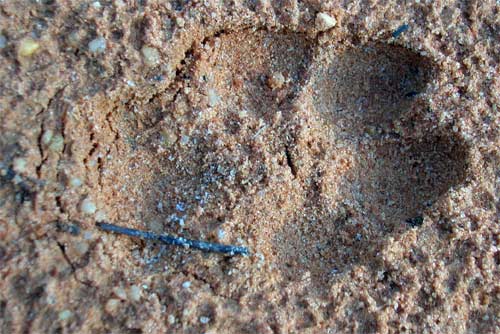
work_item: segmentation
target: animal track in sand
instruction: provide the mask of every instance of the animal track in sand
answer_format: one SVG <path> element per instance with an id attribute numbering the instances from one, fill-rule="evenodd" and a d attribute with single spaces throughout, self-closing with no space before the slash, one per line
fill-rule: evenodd
<path id="1" fill-rule="evenodd" d="M 409 50 L 393 45 L 375 43 L 363 45 L 338 44 L 322 53 L 313 41 L 298 33 L 243 30 L 207 38 L 193 47 L 188 53 L 177 79 L 170 88 L 150 101 L 134 106 L 127 104 L 115 109 L 106 119 L 121 137 L 112 149 L 119 160 L 101 162 L 104 172 L 101 184 L 116 222 L 136 219 L 135 227 L 143 227 L 141 221 L 148 222 L 146 227 L 157 231 L 180 232 L 191 237 L 222 241 L 247 240 L 252 251 L 262 253 L 268 262 L 285 277 L 295 280 L 308 270 L 318 283 L 327 281 L 333 272 L 346 270 L 352 265 L 369 263 L 376 255 L 376 245 L 392 234 L 404 232 L 408 227 L 406 220 L 422 216 L 425 210 L 451 187 L 458 185 L 465 180 L 467 154 L 465 145 L 433 124 L 423 129 L 418 123 L 428 110 L 423 98 L 434 71 L 429 60 Z"/>

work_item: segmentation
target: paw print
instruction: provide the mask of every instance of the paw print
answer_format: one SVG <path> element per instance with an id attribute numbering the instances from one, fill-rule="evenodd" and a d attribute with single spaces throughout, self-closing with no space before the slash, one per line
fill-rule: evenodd
<path id="1" fill-rule="evenodd" d="M 103 188 L 114 193 L 108 206 L 114 208 L 116 221 L 134 219 L 135 226 L 161 232 L 180 232 L 191 237 L 233 242 L 240 238 L 285 278 L 296 280 L 308 271 L 317 283 L 325 283 L 336 273 L 374 261 L 380 243 L 390 236 L 423 224 L 425 212 L 451 188 L 465 181 L 467 165 L 467 148 L 460 140 L 430 121 L 432 112 L 427 105 L 428 87 L 437 71 L 430 60 L 402 47 L 380 43 L 356 44 L 346 43 L 320 47 L 301 33 L 242 30 L 210 37 L 197 44 L 188 52 L 176 79 L 169 88 L 143 104 L 126 106 L 108 118 L 122 139 L 115 146 L 119 162 L 106 162 L 104 167 L 108 170 L 101 183 Z"/>

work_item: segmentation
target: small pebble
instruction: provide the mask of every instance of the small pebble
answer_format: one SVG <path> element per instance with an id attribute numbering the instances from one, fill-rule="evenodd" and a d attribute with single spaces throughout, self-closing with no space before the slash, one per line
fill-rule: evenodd
<path id="1" fill-rule="evenodd" d="M 89 245 L 85 242 L 78 242 L 74 244 L 74 248 L 79 255 L 83 255 L 87 253 L 89 248 Z"/>
<path id="2" fill-rule="evenodd" d="M 81 211 L 85 214 L 94 214 L 96 211 L 96 205 L 88 198 L 87 198 L 83 200 L 81 204 Z"/>
<path id="3" fill-rule="evenodd" d="M 59 320 L 63 321 L 68 319 L 72 316 L 72 312 L 69 310 L 63 310 L 65 311 L 61 311 L 58 316 Z"/>
<path id="4" fill-rule="evenodd" d="M 92 240 L 94 238 L 94 234 L 90 231 L 85 231 L 83 234 L 84 241 L 85 240 Z"/>
<path id="5" fill-rule="evenodd" d="M 159 49 L 153 48 L 155 47 L 144 46 L 141 51 L 144 58 L 145 63 L 150 66 L 156 66 L 160 61 L 160 54 L 158 50 Z"/>
<path id="6" fill-rule="evenodd" d="M 0 34 L 0 49 L 1 49 L 5 48 L 7 44 L 7 40 L 5 36 Z"/>
<path id="7" fill-rule="evenodd" d="M 176 320 L 175 316 L 171 314 L 168 317 L 168 321 L 170 325 L 171 323 L 171 325 L 175 324 Z"/>
<path id="8" fill-rule="evenodd" d="M 120 300 L 113 298 L 112 298 L 108 300 L 105 305 L 105 311 L 110 314 L 115 314 L 118 309 L 120 305 Z"/>
<path id="9" fill-rule="evenodd" d="M 176 204 L 176 210 L 181 211 L 179 212 L 184 212 L 186 209 L 186 204 L 182 202 L 180 202 Z"/>
<path id="10" fill-rule="evenodd" d="M 202 315 L 199 319 L 202 324 L 207 324 L 210 320 L 210 318 L 203 316 Z"/>
<path id="11" fill-rule="evenodd" d="M 51 151 L 56 152 L 60 152 L 63 150 L 64 146 L 64 139 L 62 135 L 58 134 L 54 135 L 50 143 L 49 148 Z"/>
<path id="12" fill-rule="evenodd" d="M 107 215 L 105 211 L 103 210 L 99 210 L 96 212 L 95 219 L 97 221 L 106 221 L 107 219 Z"/>
<path id="13" fill-rule="evenodd" d="M 136 302 L 140 301 L 141 297 L 141 289 L 136 285 L 131 285 L 129 289 L 129 295 L 131 300 L 135 302 Z"/>
<path id="14" fill-rule="evenodd" d="M 191 284 L 191 282 L 189 281 L 187 281 L 183 283 L 182 286 L 185 290 L 186 289 L 190 288 Z"/>
<path id="15" fill-rule="evenodd" d="M 52 139 L 53 135 L 52 129 L 51 131 L 50 129 L 45 131 L 44 132 L 41 139 L 42 144 L 47 145 L 49 145 Z"/>
<path id="16" fill-rule="evenodd" d="M 89 41 L 88 47 L 91 53 L 95 53 L 95 54 L 99 53 L 103 53 L 106 49 L 106 40 L 102 37 L 98 37 L 96 38 L 90 42 Z"/>
<path id="17" fill-rule="evenodd" d="M 177 26 L 179 26 L 181 28 L 183 28 L 185 25 L 185 21 L 182 17 L 178 17 L 177 19 L 176 17 L 176 21 L 175 19 Z"/>
<path id="18" fill-rule="evenodd" d="M 189 142 L 190 141 L 190 137 L 186 135 L 182 135 L 180 140 L 180 144 L 183 146 L 187 145 Z"/>
<path id="19" fill-rule="evenodd" d="M 267 85 L 273 90 L 280 89 L 282 88 L 285 82 L 285 78 L 282 73 L 278 72 L 277 73 L 273 73 L 268 79 L 267 81 Z"/>
<path id="20" fill-rule="evenodd" d="M 315 24 L 316 24 L 316 28 L 320 31 L 325 31 L 330 29 L 336 26 L 337 22 L 335 18 L 325 13 L 322 12 L 317 14 Z"/>
<path id="21" fill-rule="evenodd" d="M 178 139 L 178 138 L 174 131 L 170 129 L 164 129 L 161 133 L 163 141 L 163 145 L 167 148 L 171 147 Z"/>
<path id="22" fill-rule="evenodd" d="M 213 89 L 209 89 L 208 92 L 208 104 L 210 107 L 214 107 L 220 102 L 220 98 L 217 94 L 217 92 Z"/>
<path id="23" fill-rule="evenodd" d="M 23 173 L 26 169 L 27 161 L 23 158 L 18 157 L 13 160 L 13 170 L 18 173 Z"/>
<path id="24" fill-rule="evenodd" d="M 18 48 L 17 53 L 19 57 L 29 57 L 36 53 L 39 48 L 40 48 L 40 44 L 31 38 L 24 38 L 20 43 Z"/>
<path id="25" fill-rule="evenodd" d="M 69 182 L 69 183 L 72 188 L 76 188 L 81 186 L 82 185 L 82 181 L 78 178 L 76 177 L 72 177 Z"/>
<path id="26" fill-rule="evenodd" d="M 123 288 L 119 287 L 114 287 L 112 290 L 115 295 L 122 300 L 127 300 L 127 294 L 125 290 Z"/>

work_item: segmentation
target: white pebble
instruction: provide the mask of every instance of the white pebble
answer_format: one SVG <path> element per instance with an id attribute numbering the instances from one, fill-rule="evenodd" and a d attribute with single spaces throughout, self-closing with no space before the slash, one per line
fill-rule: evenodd
<path id="1" fill-rule="evenodd" d="M 217 94 L 217 92 L 213 89 L 209 89 L 208 92 L 208 100 L 209 98 L 208 104 L 210 107 L 214 107 L 220 102 L 220 98 Z"/>
<path id="2" fill-rule="evenodd" d="M 226 234 L 224 230 L 222 229 L 218 229 L 217 233 L 219 241 L 222 241 L 225 237 Z"/>
<path id="3" fill-rule="evenodd" d="M 107 215 L 105 211 L 103 210 L 99 210 L 96 212 L 95 219 L 97 221 L 106 221 L 107 219 Z"/>
<path id="4" fill-rule="evenodd" d="M 120 300 L 112 298 L 107 301 L 105 305 L 105 311 L 110 314 L 114 314 L 118 309 L 120 304 Z"/>
<path id="5" fill-rule="evenodd" d="M 159 49 L 153 48 L 155 47 L 144 46 L 141 51 L 144 57 L 144 60 L 147 65 L 152 66 L 156 66 L 160 61 L 160 54 L 158 50 Z"/>
<path id="6" fill-rule="evenodd" d="M 51 142 L 53 135 L 53 134 L 52 130 L 49 129 L 45 131 L 44 132 L 41 139 L 42 144 L 47 145 Z"/>
<path id="7" fill-rule="evenodd" d="M 187 281 L 183 283 L 182 286 L 182 287 L 186 289 L 190 288 L 191 284 L 191 282 L 189 281 Z"/>
<path id="8" fill-rule="evenodd" d="M 141 296 L 141 289 L 136 285 L 131 285 L 129 289 L 129 295 L 131 299 L 131 300 L 136 302 L 140 300 Z"/>
<path id="9" fill-rule="evenodd" d="M 123 288 L 119 287 L 114 287 L 112 290 L 115 295 L 122 300 L 127 300 L 127 294 L 125 290 Z"/>
<path id="10" fill-rule="evenodd" d="M 92 240 L 94 237 L 93 233 L 90 231 L 85 231 L 83 234 L 84 241 L 85 240 Z"/>
<path id="11" fill-rule="evenodd" d="M 60 152 L 63 150 L 64 146 L 64 139 L 62 135 L 58 134 L 54 136 L 53 137 L 50 143 L 49 149 L 54 152 Z"/>
<path id="12" fill-rule="evenodd" d="M 89 248 L 89 245 L 85 242 L 78 242 L 76 243 L 75 243 L 73 247 L 74 247 L 75 251 L 80 255 L 82 255 L 86 254 Z"/>
<path id="13" fill-rule="evenodd" d="M 199 319 L 202 324 L 207 324 L 210 320 L 210 318 L 209 317 L 201 316 Z"/>
<path id="14" fill-rule="evenodd" d="M 320 31 L 325 31 L 330 29 L 336 26 L 337 22 L 335 18 L 325 13 L 322 12 L 317 14 L 315 24 L 316 22 L 316 28 Z"/>
<path id="15" fill-rule="evenodd" d="M 177 26 L 181 27 L 181 28 L 185 26 L 185 20 L 181 17 L 177 17 L 175 21 L 176 21 Z"/>
<path id="16" fill-rule="evenodd" d="M 180 144 L 184 146 L 185 145 L 189 143 L 190 139 L 190 137 L 186 135 L 182 135 L 180 140 Z"/>
<path id="17" fill-rule="evenodd" d="M 91 53 L 103 53 L 106 49 L 106 40 L 102 37 L 98 37 L 88 43 L 88 47 Z"/>
<path id="18" fill-rule="evenodd" d="M 85 214 L 94 214 L 96 211 L 96 205 L 88 198 L 87 198 L 83 200 L 81 204 L 81 211 Z"/>
<path id="19" fill-rule="evenodd" d="M 72 316 L 72 312 L 69 310 L 63 310 L 65 311 L 61 311 L 58 316 L 59 318 L 59 320 L 63 321 L 68 319 Z"/>
<path id="20" fill-rule="evenodd" d="M 69 183 L 71 187 L 76 188 L 81 186 L 82 185 L 82 181 L 78 178 L 77 177 L 73 177 L 71 178 Z"/>
<path id="21" fill-rule="evenodd" d="M 95 9 L 99 9 L 103 7 L 102 6 L 100 2 L 98 1 L 96 1 L 92 3 L 92 5 Z"/>
<path id="22" fill-rule="evenodd" d="M 173 325 L 176 321 L 176 319 L 174 315 L 170 314 L 168 317 L 168 320 L 169 324 Z"/>
<path id="23" fill-rule="evenodd" d="M 13 168 L 15 172 L 20 173 L 24 172 L 26 169 L 27 161 L 23 158 L 18 158 L 20 157 L 13 159 Z"/>

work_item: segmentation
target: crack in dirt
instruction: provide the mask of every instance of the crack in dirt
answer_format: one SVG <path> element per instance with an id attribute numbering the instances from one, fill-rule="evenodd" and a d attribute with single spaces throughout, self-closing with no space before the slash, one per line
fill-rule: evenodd
<path id="1" fill-rule="evenodd" d="M 186 270 L 180 272 L 187 277 L 191 276 L 194 280 L 195 280 L 203 283 L 208 286 L 213 295 L 222 299 L 235 301 L 234 299 L 229 296 L 227 296 L 218 292 L 211 282 L 206 279 L 195 272 L 189 271 L 184 271 Z"/>
<path id="2" fill-rule="evenodd" d="M 70 267 L 74 278 L 79 283 L 88 287 L 97 288 L 90 282 L 84 281 L 79 278 L 76 271 L 76 267 L 72 261 L 70 259 L 66 252 L 66 246 L 62 243 L 58 241 L 56 241 L 57 244 L 64 258 Z"/>

